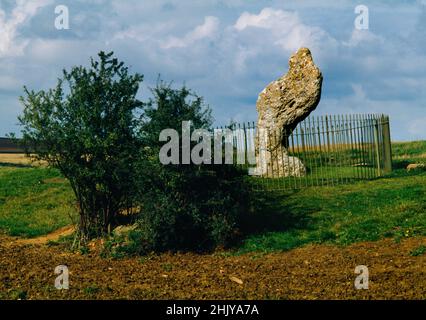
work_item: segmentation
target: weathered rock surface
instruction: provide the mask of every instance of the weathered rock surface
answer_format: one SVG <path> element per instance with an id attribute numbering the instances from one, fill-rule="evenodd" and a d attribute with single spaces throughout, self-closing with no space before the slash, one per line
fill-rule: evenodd
<path id="1" fill-rule="evenodd" d="M 320 100 L 323 76 L 321 72 L 314 62 L 310 50 L 306 48 L 301 48 L 289 59 L 289 69 L 288 73 L 268 85 L 260 94 L 257 102 L 258 120 L 257 124 L 258 132 L 256 139 L 256 147 L 257 153 L 255 174 L 273 177 L 302 176 L 306 174 L 306 168 L 298 158 L 289 157 L 287 149 L 288 145 L 288 137 L 296 127 L 298 123 L 304 120 L 317 106 Z"/>

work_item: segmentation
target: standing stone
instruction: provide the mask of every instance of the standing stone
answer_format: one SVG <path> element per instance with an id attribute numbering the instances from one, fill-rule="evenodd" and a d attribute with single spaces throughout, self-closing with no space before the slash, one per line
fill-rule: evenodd
<path id="1" fill-rule="evenodd" d="M 317 106 L 320 100 L 323 77 L 320 70 L 314 63 L 310 50 L 306 48 L 300 48 L 289 60 L 289 72 L 277 80 L 269 84 L 260 94 L 257 101 L 257 109 L 258 113 L 256 145 L 257 154 L 256 161 L 257 167 L 254 174 L 271 177 L 304 176 L 307 170 L 299 159 L 288 155 L 287 147 L 289 146 L 288 137 L 300 122 L 304 120 Z"/>

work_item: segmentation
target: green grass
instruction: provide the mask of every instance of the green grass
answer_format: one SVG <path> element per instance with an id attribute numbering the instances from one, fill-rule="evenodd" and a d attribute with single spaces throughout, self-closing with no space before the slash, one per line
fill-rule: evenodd
<path id="1" fill-rule="evenodd" d="M 411 142 L 397 142 L 392 144 L 393 162 L 393 167 L 397 169 L 402 169 L 406 168 L 408 164 L 419 163 L 426 164 L 426 141 L 415 141 Z"/>
<path id="2" fill-rule="evenodd" d="M 237 252 L 241 253 L 255 251 L 265 252 L 287 250 L 310 243 L 327 243 L 345 245 L 361 241 L 375 241 L 389 236 L 397 240 L 406 237 L 421 235 L 426 235 L 426 172 L 421 170 L 410 172 L 405 171 L 405 164 L 395 160 L 396 168 L 393 173 L 384 178 L 368 181 L 361 181 L 350 184 L 324 187 L 308 187 L 300 190 L 262 193 L 258 194 L 258 204 L 244 222 L 243 231 L 248 235 Z M 426 142 L 421 142 L 397 143 L 393 150 L 406 161 L 413 162 L 420 156 L 426 153 Z"/>
<path id="3" fill-rule="evenodd" d="M 13 236 L 34 237 L 47 234 L 61 227 L 71 224 L 71 217 L 76 215 L 75 209 L 73 205 L 74 198 L 70 187 L 67 181 L 63 179 L 58 171 L 45 168 L 2 166 L 0 168 L 0 229 L 8 234 Z"/>
<path id="4" fill-rule="evenodd" d="M 252 211 L 244 217 L 242 229 L 245 235 L 244 241 L 235 250 L 240 253 L 254 251 L 265 252 L 287 250 L 310 243 L 328 243 L 344 245 L 360 241 L 373 241 L 387 237 L 391 237 L 397 240 L 408 237 L 426 234 L 426 171 L 417 170 L 409 172 L 405 171 L 405 163 L 415 161 L 426 153 L 426 143 L 422 142 L 396 143 L 392 149 L 397 156 L 394 163 L 396 170 L 390 175 L 380 179 L 362 181 L 336 186 L 303 188 L 299 190 L 262 193 L 256 193 L 257 201 Z M 76 211 L 73 206 L 74 198 L 69 185 L 61 176 L 59 171 L 43 168 L 0 166 L 0 229 L 11 235 L 27 237 L 34 237 L 48 233 L 71 223 L 69 216 L 76 216 Z M 349 176 L 354 168 L 342 168 L 340 174 Z M 368 168 L 357 168 L 364 171 Z"/>
<path id="5" fill-rule="evenodd" d="M 422 245 L 420 245 L 420 246 L 412 250 L 410 253 L 411 256 L 420 256 L 425 254 L 426 252 L 426 246 Z"/>
<path id="6" fill-rule="evenodd" d="M 418 158 L 425 158 L 426 156 L 426 141 L 414 141 L 412 142 L 396 142 L 392 144 L 393 154 L 395 158 L 402 158 L 400 157 L 407 158 L 415 159 Z"/>
<path id="7" fill-rule="evenodd" d="M 302 153 L 298 152 L 293 152 L 292 153 L 290 149 L 289 155 L 294 156 L 302 160 L 302 161 L 307 167 L 328 166 L 353 166 L 354 164 L 365 163 L 372 165 L 374 157 L 373 155 L 374 151 L 372 144 L 365 144 L 356 148 L 352 148 L 347 146 L 342 146 L 334 150 L 329 150 L 325 147 L 321 150 L 310 151 L 306 151 Z M 361 146 L 364 149 L 360 150 Z"/>
<path id="8" fill-rule="evenodd" d="M 340 167 L 318 167 L 311 169 L 307 175 L 302 177 L 289 177 L 275 178 L 253 177 L 252 176 L 248 177 L 248 181 L 253 184 L 253 190 L 262 190 L 266 188 L 271 187 L 270 189 L 274 189 L 278 188 L 282 189 L 295 188 L 304 188 L 310 186 L 316 186 L 320 185 L 325 186 L 330 186 L 338 184 L 357 181 L 358 180 L 369 178 L 374 178 L 378 176 L 377 169 L 372 167 L 347 167 L 344 166 Z"/>
<path id="9" fill-rule="evenodd" d="M 265 196 L 262 208 L 250 217 L 245 227 L 251 235 L 244 242 L 241 251 L 263 251 L 288 250 L 309 243 L 332 243 L 345 245 L 360 241 L 374 241 L 386 237 L 405 237 L 419 235 L 426 235 L 426 172 L 415 176 L 386 178 L 332 187 L 312 187 L 298 191 L 276 193 Z"/>

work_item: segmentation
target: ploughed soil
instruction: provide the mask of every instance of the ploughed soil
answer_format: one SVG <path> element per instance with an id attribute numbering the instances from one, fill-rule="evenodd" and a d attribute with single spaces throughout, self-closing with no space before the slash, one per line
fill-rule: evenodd
<path id="1" fill-rule="evenodd" d="M 219 252 L 214 254 L 163 254 L 158 256 L 117 259 L 102 258 L 95 246 L 88 254 L 71 253 L 60 246 L 50 246 L 38 243 L 23 243 L 7 236 L 0 236 L 0 298 L 7 299 L 205 299 L 426 299 L 426 254 L 414 256 L 409 252 L 426 244 L 426 237 L 409 238 L 397 243 L 390 238 L 376 242 L 360 243 L 345 247 L 322 245 L 310 245 L 290 251 L 270 254 L 252 253 L 237 256 Z M 54 285 L 56 276 L 54 270 L 57 265 L 66 265 L 69 269 L 69 290 L 57 290 Z M 366 265 L 369 269 L 369 289 L 355 290 L 354 283 L 356 277 L 355 270 L 356 265 Z"/>

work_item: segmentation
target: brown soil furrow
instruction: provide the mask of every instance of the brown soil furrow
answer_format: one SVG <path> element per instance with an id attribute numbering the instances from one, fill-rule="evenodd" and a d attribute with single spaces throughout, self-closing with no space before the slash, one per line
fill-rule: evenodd
<path id="1" fill-rule="evenodd" d="M 30 245 L 14 242 L 8 237 L 2 237 L 0 245 L 0 298 L 12 298 L 19 292 L 29 299 L 426 299 L 426 255 L 415 256 L 409 255 L 412 250 L 426 244 L 426 237 L 410 238 L 397 243 L 390 239 L 373 242 L 360 243 L 345 247 L 322 245 L 312 245 L 281 253 L 263 254 L 255 253 L 238 256 L 228 256 L 217 253 L 212 255 L 182 254 L 164 254 L 142 259 L 138 257 L 119 260 L 101 258 L 98 251 L 83 255 L 67 251 L 60 246 Z M 70 272 L 70 289 L 61 291 L 54 288 L 55 277 L 54 270 L 57 265 L 67 265 Z M 354 288 L 354 281 L 357 276 L 354 272 L 356 265 L 367 265 L 370 273 L 369 290 L 358 290 Z"/>

